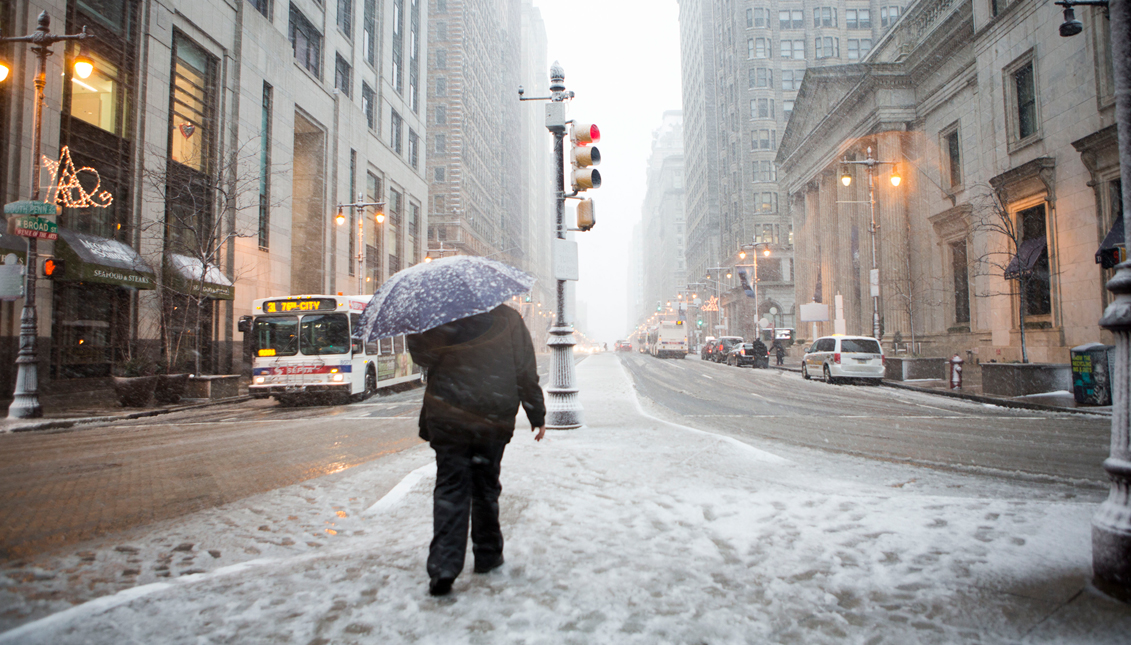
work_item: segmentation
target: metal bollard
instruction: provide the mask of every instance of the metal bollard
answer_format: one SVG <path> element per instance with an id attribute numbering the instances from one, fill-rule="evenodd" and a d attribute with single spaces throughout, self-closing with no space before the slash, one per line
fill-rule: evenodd
<path id="1" fill-rule="evenodd" d="M 964 362 L 962 358 L 957 353 L 949 360 L 950 370 L 950 389 L 961 389 L 962 385 L 962 365 Z"/>

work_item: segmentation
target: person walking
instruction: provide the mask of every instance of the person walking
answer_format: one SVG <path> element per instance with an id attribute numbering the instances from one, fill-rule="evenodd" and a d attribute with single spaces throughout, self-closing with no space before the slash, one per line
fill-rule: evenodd
<path id="1" fill-rule="evenodd" d="M 771 346 L 771 350 L 775 353 L 777 366 L 782 366 L 784 363 L 784 359 L 786 351 L 780 339 L 775 338 Z"/>
<path id="2" fill-rule="evenodd" d="M 768 368 L 768 351 L 766 346 L 762 340 L 758 337 L 755 337 L 752 343 L 753 356 L 755 357 L 753 367 L 756 368 Z"/>
<path id="3" fill-rule="evenodd" d="M 499 521 L 500 467 L 506 444 L 511 440 L 520 403 L 539 442 L 544 436 L 546 410 L 539 381 L 532 339 L 518 311 L 502 304 L 488 312 L 459 319 L 407 337 L 408 348 L 414 362 L 427 370 L 427 382 L 419 423 L 419 437 L 429 442 L 436 455 L 437 474 L 433 500 L 433 535 L 427 561 L 430 595 L 447 595 L 464 566 L 470 521 L 475 573 L 486 573 L 503 565 L 503 538 Z"/>

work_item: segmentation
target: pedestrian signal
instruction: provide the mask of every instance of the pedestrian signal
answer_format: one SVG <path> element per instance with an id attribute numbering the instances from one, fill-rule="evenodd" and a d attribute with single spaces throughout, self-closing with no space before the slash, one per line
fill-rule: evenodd
<path id="1" fill-rule="evenodd" d="M 578 204 L 576 213 L 577 219 L 577 228 L 582 231 L 589 231 L 595 224 L 595 207 L 592 199 L 581 199 Z"/>
<path id="2" fill-rule="evenodd" d="M 65 274 L 65 261 L 60 259 L 53 258 L 49 258 L 44 261 L 43 268 L 45 278 L 54 279 Z"/>

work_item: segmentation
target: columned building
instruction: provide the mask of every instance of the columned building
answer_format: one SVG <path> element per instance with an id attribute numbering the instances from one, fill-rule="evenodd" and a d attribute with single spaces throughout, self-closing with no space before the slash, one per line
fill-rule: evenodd
<path id="1" fill-rule="evenodd" d="M 1105 11 L 1078 7 L 1085 33 L 1073 38 L 1060 38 L 1061 9 L 1032 0 L 1010 2 L 919 0 L 859 63 L 808 70 L 778 153 L 779 179 L 789 197 L 797 252 L 796 300 L 832 304 L 839 295 L 846 332 L 871 335 L 874 288 L 886 347 L 984 361 L 1017 361 L 1024 357 L 1033 362 L 1067 363 L 1071 346 L 1111 339 L 1097 324 L 1109 296 L 1103 286 L 1111 274 L 1100 253 L 1118 215 L 1120 196 L 1109 29 Z M 881 163 L 873 167 L 875 208 L 870 202 L 868 165 L 869 157 Z M 816 334 L 833 333 L 835 322 L 817 324 Z M 798 332 L 811 336 L 807 322 Z"/>
<path id="2" fill-rule="evenodd" d="M 39 379 L 49 390 L 57 380 L 71 382 L 152 367 L 200 373 L 230 373 L 242 370 L 243 336 L 235 326 L 255 298 L 306 293 L 371 293 L 390 273 L 423 260 L 429 190 L 425 177 L 427 38 L 424 0 L 241 0 L 87 2 L 83 0 L 30 0 L 1 5 L 0 26 L 6 36 L 34 32 L 40 11 L 49 13 L 53 33 L 74 33 L 86 26 L 97 38 L 85 43 L 96 71 L 88 78 L 73 77 L 70 62 L 80 53 L 77 43 L 54 45 L 48 64 L 42 142 L 44 157 L 52 163 L 73 161 L 79 183 L 96 197 L 93 204 L 60 199 L 59 241 L 39 244 L 40 254 L 66 260 L 66 273 L 53 280 L 38 280 Z M 31 159 L 35 59 L 26 45 L 4 45 L 14 63 L 9 78 L 0 85 L 4 127 L 0 140 L 0 179 L 5 203 L 30 198 L 33 166 L 47 199 L 55 198 L 50 170 Z M 0 303 L 0 387 L 12 391 L 21 299 Z M 386 221 L 377 224 L 373 210 L 343 208 L 344 223 L 336 223 L 337 206 L 358 199 L 385 203 Z M 18 257 L 23 240 L 0 239 Z"/>

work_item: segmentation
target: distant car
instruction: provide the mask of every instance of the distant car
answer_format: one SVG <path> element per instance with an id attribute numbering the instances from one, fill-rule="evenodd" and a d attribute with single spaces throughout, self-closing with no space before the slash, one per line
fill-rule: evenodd
<path id="1" fill-rule="evenodd" d="M 626 340 L 620 340 L 615 342 L 614 350 L 618 352 L 627 351 L 632 351 L 632 345 L 630 341 Z"/>
<path id="2" fill-rule="evenodd" d="M 714 346 L 708 358 L 719 363 L 725 362 L 730 351 L 735 345 L 743 342 L 743 338 L 738 336 L 724 336 L 719 338 L 715 341 Z"/>
<path id="3" fill-rule="evenodd" d="M 802 375 L 806 380 L 818 375 L 829 383 L 858 379 L 878 384 L 885 374 L 885 360 L 881 344 L 875 338 L 860 336 L 829 336 L 819 338 L 808 348 L 802 360 Z"/>
<path id="4" fill-rule="evenodd" d="M 716 342 L 716 338 L 712 336 L 706 336 L 703 340 L 700 350 L 700 358 L 703 360 L 708 360 L 709 354 L 712 347 Z"/>
<path id="5" fill-rule="evenodd" d="M 742 367 L 748 365 L 754 368 L 764 368 L 768 367 L 768 355 L 762 352 L 760 357 L 753 343 L 737 343 L 731 349 L 726 358 L 727 365 L 738 367 Z"/>

